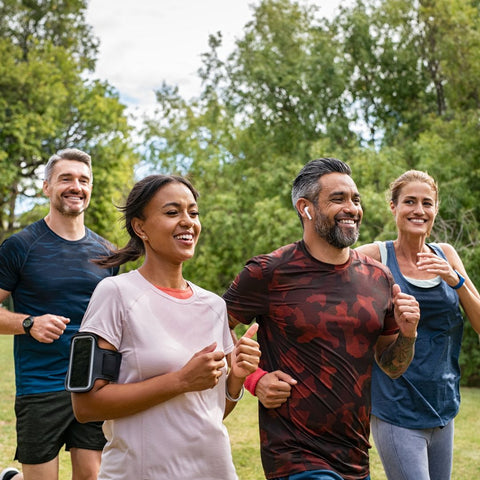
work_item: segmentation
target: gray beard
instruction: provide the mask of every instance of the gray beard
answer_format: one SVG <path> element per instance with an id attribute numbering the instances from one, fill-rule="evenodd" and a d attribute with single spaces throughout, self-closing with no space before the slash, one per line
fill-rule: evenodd
<path id="1" fill-rule="evenodd" d="M 323 221 L 324 219 L 317 215 L 317 220 L 315 223 L 315 230 L 318 235 L 323 238 L 331 245 L 336 248 L 341 249 L 346 248 L 351 246 L 358 240 L 359 236 L 359 231 L 358 227 L 353 231 L 349 233 L 345 233 L 336 223 L 331 226 L 327 222 Z"/>
<path id="2" fill-rule="evenodd" d="M 62 216 L 70 218 L 78 216 L 84 213 L 86 209 L 87 208 L 84 208 L 80 211 L 71 211 L 63 207 L 63 205 L 58 205 L 56 204 L 52 206 L 56 211 L 62 215 Z"/>

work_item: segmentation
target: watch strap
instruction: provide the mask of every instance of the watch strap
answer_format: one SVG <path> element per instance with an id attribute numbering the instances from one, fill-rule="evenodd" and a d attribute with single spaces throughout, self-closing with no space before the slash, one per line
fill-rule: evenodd
<path id="1" fill-rule="evenodd" d="M 32 316 L 28 316 L 23 320 L 22 324 L 25 334 L 27 334 L 28 336 L 32 336 L 31 335 L 30 331 L 33 326 L 34 322 L 34 317 Z"/>

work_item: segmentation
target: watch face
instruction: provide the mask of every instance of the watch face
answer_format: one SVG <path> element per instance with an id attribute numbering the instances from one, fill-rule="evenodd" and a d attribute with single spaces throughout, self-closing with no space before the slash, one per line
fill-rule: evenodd
<path id="1" fill-rule="evenodd" d="M 28 329 L 32 327 L 33 323 L 33 320 L 30 316 L 23 321 L 23 325 L 24 329 Z"/>

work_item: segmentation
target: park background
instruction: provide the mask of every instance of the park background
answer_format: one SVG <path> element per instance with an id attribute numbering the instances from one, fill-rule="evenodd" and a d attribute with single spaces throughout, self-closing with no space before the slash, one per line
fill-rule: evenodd
<path id="1" fill-rule="evenodd" d="M 389 183 L 403 171 L 413 168 L 428 171 L 440 185 L 440 209 L 430 241 L 450 242 L 457 249 L 474 284 L 480 285 L 480 240 L 479 236 L 480 188 L 480 0 L 359 0 L 340 4 L 335 14 L 325 18 L 314 1 L 261 0 L 251 4 L 251 15 L 228 52 L 224 52 L 222 31 L 210 34 L 197 70 L 199 93 L 187 98 L 176 85 L 158 79 L 154 103 L 146 113 L 133 114 L 115 86 L 95 74 L 100 43 L 87 19 L 87 0 L 2 0 L 0 8 L 0 241 L 46 214 L 47 207 L 41 196 L 42 167 L 53 152 L 66 147 L 76 147 L 91 153 L 94 167 L 94 190 L 86 218 L 87 225 L 119 246 L 126 240 L 116 206 L 122 204 L 134 181 L 149 173 L 179 173 L 189 177 L 201 194 L 200 207 L 203 230 L 195 257 L 184 266 L 186 278 L 221 295 L 248 258 L 301 238 L 301 227 L 290 201 L 291 182 L 302 166 L 314 157 L 333 156 L 350 163 L 365 211 L 359 243 L 395 238 L 395 228 L 386 197 Z M 478 337 L 467 322 L 461 354 L 462 388 L 478 402 L 480 379 L 480 353 Z M 12 387 L 1 390 L 7 404 L 6 426 L 11 420 Z M 467 438 L 478 452 L 478 422 Z M 477 453 L 474 473 L 454 479 L 480 477 L 480 462 Z M 475 425 L 477 413 L 472 410 L 466 424 Z M 136 38 L 126 33 L 125 42 L 135 43 Z M 122 65 L 126 69 L 135 69 L 135 63 Z"/>

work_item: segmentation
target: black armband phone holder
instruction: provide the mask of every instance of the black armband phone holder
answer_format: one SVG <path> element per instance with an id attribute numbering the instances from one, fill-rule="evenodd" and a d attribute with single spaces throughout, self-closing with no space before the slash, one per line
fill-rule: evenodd
<path id="1" fill-rule="evenodd" d="M 90 391 L 93 387 L 94 383 L 96 379 L 103 379 L 114 382 L 118 380 L 121 360 L 121 353 L 111 350 L 100 348 L 98 345 L 98 336 L 89 332 L 79 332 L 73 336 L 71 341 L 69 365 L 65 381 L 65 389 L 70 392 L 80 393 Z"/>

